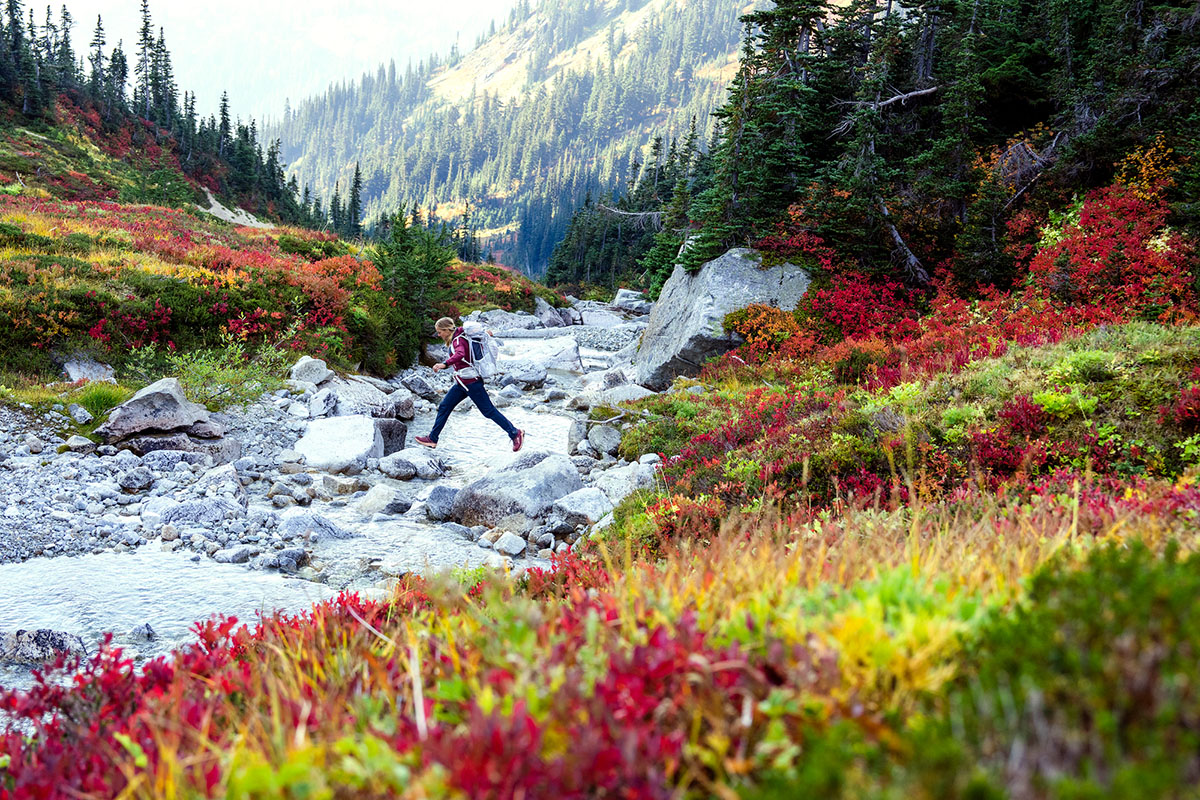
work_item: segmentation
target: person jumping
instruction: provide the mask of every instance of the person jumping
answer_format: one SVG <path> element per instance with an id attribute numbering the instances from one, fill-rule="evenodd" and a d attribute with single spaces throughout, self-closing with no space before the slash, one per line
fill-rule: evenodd
<path id="1" fill-rule="evenodd" d="M 458 373 L 472 368 L 472 360 L 470 356 L 470 345 L 461 327 L 457 327 L 451 318 L 443 317 L 436 322 L 435 331 L 451 349 L 451 355 L 442 363 L 432 366 L 435 373 L 447 368 L 454 368 L 454 383 L 439 405 L 435 422 L 428 436 L 418 436 L 415 440 L 418 444 L 431 448 L 436 448 L 442 431 L 452 412 L 461 402 L 469 397 L 484 416 L 497 424 L 512 440 L 514 453 L 523 446 L 524 432 L 518 429 L 495 407 L 486 390 L 483 380 L 477 377 L 462 377 Z"/>

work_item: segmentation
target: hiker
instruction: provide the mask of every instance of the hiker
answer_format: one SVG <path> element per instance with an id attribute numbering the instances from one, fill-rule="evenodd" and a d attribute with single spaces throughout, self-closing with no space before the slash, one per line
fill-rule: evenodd
<path id="1" fill-rule="evenodd" d="M 451 318 L 443 317 L 436 322 L 435 331 L 451 349 L 451 356 L 441 363 L 432 366 L 435 373 L 450 367 L 454 369 L 454 383 L 439 405 L 436 419 L 429 436 L 419 436 L 414 440 L 425 447 L 436 448 L 441 433 L 452 411 L 465 399 L 470 398 L 482 414 L 502 428 L 512 441 L 514 453 L 523 446 L 524 432 L 515 428 L 509 420 L 495 407 L 486 390 L 483 380 L 475 369 L 472 345 L 462 327 L 457 327 Z"/>

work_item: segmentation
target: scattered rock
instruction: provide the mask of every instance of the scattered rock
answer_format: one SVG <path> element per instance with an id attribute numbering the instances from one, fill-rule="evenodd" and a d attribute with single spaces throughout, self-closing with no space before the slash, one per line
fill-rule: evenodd
<path id="1" fill-rule="evenodd" d="M 147 468 L 140 466 L 119 474 L 117 478 L 117 482 L 120 487 L 126 491 L 135 492 L 146 490 L 152 486 L 155 480 L 154 474 Z"/>
<path id="2" fill-rule="evenodd" d="M 369 490 L 358 502 L 356 506 L 357 511 L 364 516 L 369 517 L 377 513 L 396 515 L 405 513 L 412 507 L 412 500 L 391 487 L 378 485 Z"/>
<path id="3" fill-rule="evenodd" d="M 116 383 L 115 372 L 111 366 L 104 364 L 86 356 L 76 356 L 71 358 L 64 364 L 62 376 L 64 380 L 70 383 L 77 383 L 81 381 Z"/>
<path id="4" fill-rule="evenodd" d="M 45 443 L 37 436 L 33 434 L 29 434 L 24 439 L 24 444 L 25 446 L 31 454 L 41 454 L 45 448 Z"/>
<path id="5" fill-rule="evenodd" d="M 86 425 L 91 424 L 94 420 L 94 416 L 86 409 L 76 403 L 72 403 L 67 406 L 67 412 L 77 425 Z"/>
<path id="6" fill-rule="evenodd" d="M 382 416 L 389 397 L 369 382 L 353 378 L 333 378 L 325 385 L 337 399 L 333 413 L 340 417 L 363 415 L 371 417 Z"/>
<path id="7" fill-rule="evenodd" d="M 66 442 L 64 446 L 67 451 L 83 455 L 89 454 L 97 449 L 95 443 L 85 437 L 78 435 L 72 435 Z"/>
<path id="8" fill-rule="evenodd" d="M 247 545 L 238 545 L 236 546 L 219 550 L 213 554 L 213 558 L 217 563 L 240 564 L 247 563 L 255 555 L 259 552 L 257 548 Z"/>
<path id="9" fill-rule="evenodd" d="M 245 514 L 245 509 L 240 505 L 222 497 L 214 497 L 182 502 L 163 511 L 160 517 L 161 524 L 182 527 L 200 526 L 205 527 L 217 527 L 226 520 L 239 518 Z"/>

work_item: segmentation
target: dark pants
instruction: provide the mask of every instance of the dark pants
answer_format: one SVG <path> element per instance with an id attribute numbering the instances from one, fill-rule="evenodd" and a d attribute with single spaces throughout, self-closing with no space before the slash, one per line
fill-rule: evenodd
<path id="1" fill-rule="evenodd" d="M 514 440 L 518 431 L 504 415 L 492 403 L 482 381 L 478 380 L 467 384 L 465 388 L 456 380 L 439 405 L 437 416 L 429 437 L 432 441 L 437 442 L 442 431 L 454 409 L 464 400 L 469 397 L 484 416 L 497 424 Z"/>

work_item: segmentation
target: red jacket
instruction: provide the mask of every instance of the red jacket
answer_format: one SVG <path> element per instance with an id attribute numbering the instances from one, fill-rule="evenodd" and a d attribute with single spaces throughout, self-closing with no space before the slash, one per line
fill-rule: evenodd
<path id="1" fill-rule="evenodd" d="M 448 367 L 452 367 L 456 373 L 472 366 L 468 356 L 469 343 L 463 332 L 463 328 L 457 327 L 454 332 L 451 342 L 451 355 L 444 362 Z M 455 379 L 464 384 L 470 384 L 478 380 L 477 378 L 460 378 L 456 374 Z"/>

